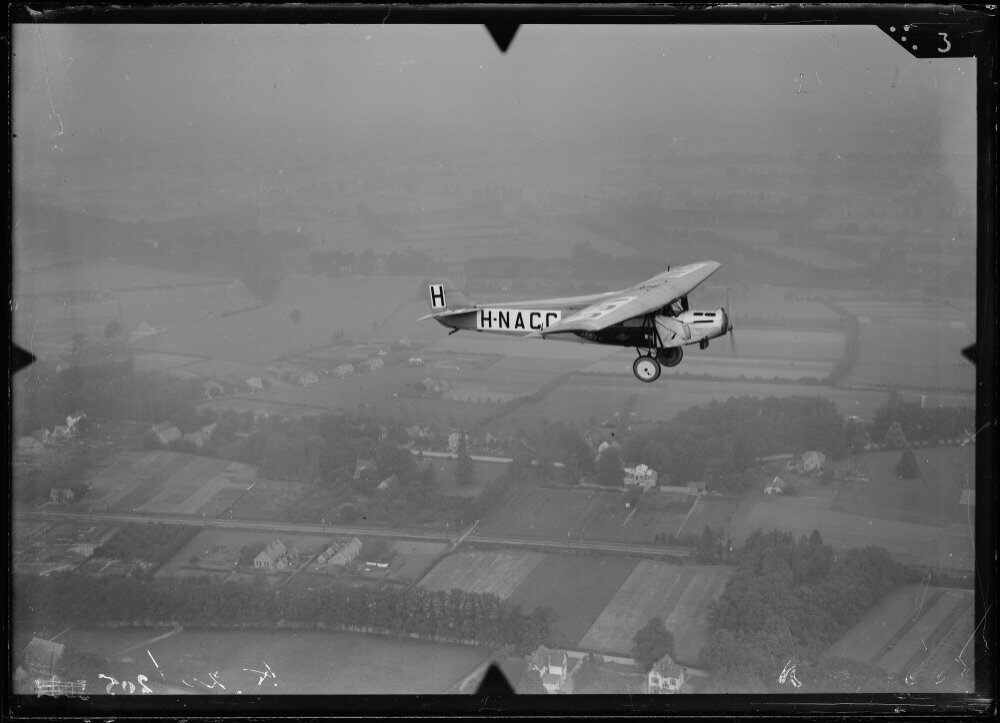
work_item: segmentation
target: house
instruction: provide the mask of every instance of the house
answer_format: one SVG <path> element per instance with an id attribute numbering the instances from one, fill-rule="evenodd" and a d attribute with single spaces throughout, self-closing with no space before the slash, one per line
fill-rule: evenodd
<path id="1" fill-rule="evenodd" d="M 405 432 L 410 439 L 419 440 L 425 440 L 433 438 L 433 434 L 427 426 L 414 425 L 405 428 Z"/>
<path id="2" fill-rule="evenodd" d="M 261 376 L 254 376 L 246 380 L 246 383 L 251 392 L 262 391 L 263 389 L 263 382 Z"/>
<path id="3" fill-rule="evenodd" d="M 398 482 L 398 477 L 394 474 L 389 477 L 383 480 L 379 483 L 377 487 L 377 491 L 382 492 L 386 492 L 395 487 Z"/>
<path id="4" fill-rule="evenodd" d="M 361 474 L 367 470 L 375 468 L 375 459 L 364 459 L 360 457 L 354 462 L 354 479 L 358 479 L 361 475 Z"/>
<path id="5" fill-rule="evenodd" d="M 159 330 L 153 327 L 143 320 L 139 324 L 136 330 L 129 335 L 132 340 L 139 338 L 159 333 Z"/>
<path id="6" fill-rule="evenodd" d="M 183 434 L 183 440 L 192 442 L 196 447 L 201 448 L 204 444 L 210 440 L 213 432 L 217 425 L 216 423 L 212 423 L 195 432 Z"/>
<path id="7" fill-rule="evenodd" d="M 767 495 L 784 494 L 785 482 L 780 477 L 776 476 L 772 482 L 765 487 L 764 492 Z"/>
<path id="8" fill-rule="evenodd" d="M 541 644 L 528 658 L 528 668 L 538 672 L 541 677 L 542 684 L 548 694 L 555 693 L 562 689 L 567 680 L 569 661 L 567 651 L 550 649 Z"/>
<path id="9" fill-rule="evenodd" d="M 449 451 L 456 452 L 462 441 L 462 434 L 458 432 L 449 433 L 448 442 Z M 470 440 L 469 434 L 465 434 L 465 441 L 467 445 Z"/>
<path id="10" fill-rule="evenodd" d="M 24 668 L 32 675 L 51 677 L 61 671 L 60 663 L 65 649 L 65 645 L 35 637 L 34 636 L 24 651 Z"/>
<path id="11" fill-rule="evenodd" d="M 606 451 L 611 448 L 618 450 L 620 450 L 620 444 L 616 441 L 609 442 L 605 440 L 598 445 L 596 455 L 596 459 L 600 459 L 601 455 Z"/>
<path id="12" fill-rule="evenodd" d="M 267 570 L 282 569 L 287 566 L 288 557 L 286 546 L 277 539 L 275 539 L 262 551 L 254 558 L 254 568 Z"/>
<path id="13" fill-rule="evenodd" d="M 384 366 L 383 359 L 376 357 L 364 360 L 363 364 L 369 372 L 374 372 Z"/>
<path id="14" fill-rule="evenodd" d="M 224 388 L 220 383 L 214 380 L 206 380 L 203 384 L 203 390 L 206 399 L 211 399 L 220 396 L 224 394 Z"/>
<path id="15" fill-rule="evenodd" d="M 651 469 L 646 464 L 639 464 L 634 467 L 628 467 L 624 468 L 625 476 L 623 481 L 626 488 L 629 488 L 637 486 L 642 488 L 644 492 L 648 491 L 656 486 L 658 475 L 656 471 Z"/>
<path id="16" fill-rule="evenodd" d="M 353 537 L 349 542 L 339 548 L 329 558 L 329 564 L 341 566 L 345 566 L 354 560 L 359 554 L 362 547 L 362 543 L 357 537 Z"/>
<path id="17" fill-rule="evenodd" d="M 318 375 L 312 371 L 305 371 L 299 378 L 299 384 L 302 386 L 308 386 L 317 383 L 319 379 Z"/>
<path id="18" fill-rule="evenodd" d="M 69 504 L 75 497 L 75 493 L 71 490 L 67 488 L 52 488 L 50 491 L 50 498 L 53 503 L 60 504 Z"/>
<path id="19" fill-rule="evenodd" d="M 182 435 L 179 429 L 168 422 L 163 422 L 152 427 L 152 433 L 154 434 L 160 445 L 165 446 L 174 441 L 182 439 Z"/>
<path id="20" fill-rule="evenodd" d="M 827 458 L 823 453 L 815 451 L 808 451 L 802 455 L 801 463 L 801 467 L 804 472 L 808 474 L 820 474 Z"/>
<path id="21" fill-rule="evenodd" d="M 43 444 L 37 439 L 31 436 L 26 436 L 18 439 L 17 442 L 17 450 L 20 452 L 24 452 L 33 453 L 42 451 L 44 448 Z"/>
<path id="22" fill-rule="evenodd" d="M 449 386 L 445 380 L 437 380 L 429 378 L 425 378 L 423 381 L 423 385 L 427 392 L 432 393 L 443 393 L 449 391 Z"/>
<path id="23" fill-rule="evenodd" d="M 686 669 L 676 664 L 669 655 L 665 656 L 655 663 L 647 674 L 647 693 L 653 694 L 668 693 L 678 693 L 684 684 L 686 677 Z"/>
<path id="24" fill-rule="evenodd" d="M 336 367 L 333 372 L 334 376 L 338 378 L 343 378 L 354 374 L 354 366 L 349 363 L 345 363 Z"/>
<path id="25" fill-rule="evenodd" d="M 424 359 L 417 357 L 410 357 L 406 362 L 407 366 L 415 367 L 424 366 L 425 364 Z"/>

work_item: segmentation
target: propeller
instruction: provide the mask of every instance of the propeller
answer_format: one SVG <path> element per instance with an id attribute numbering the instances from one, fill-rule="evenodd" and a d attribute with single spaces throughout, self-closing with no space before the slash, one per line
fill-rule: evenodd
<path id="1" fill-rule="evenodd" d="M 733 316 L 732 312 L 731 295 L 730 289 L 727 285 L 726 290 L 726 304 L 723 311 L 724 315 L 724 325 L 725 331 L 729 333 L 731 350 L 733 358 L 737 358 L 737 348 L 734 327 L 732 320 Z"/>

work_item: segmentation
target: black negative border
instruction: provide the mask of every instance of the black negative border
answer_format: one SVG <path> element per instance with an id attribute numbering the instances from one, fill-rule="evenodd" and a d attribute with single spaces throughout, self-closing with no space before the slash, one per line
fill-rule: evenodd
<path id="1" fill-rule="evenodd" d="M 587 696 L 372 696 L 185 696 L 54 698 L 10 695 L 12 651 L 4 659 L 3 713 L 12 719 L 108 716 L 118 719 L 205 716 L 254 720 L 261 718 L 341 717 L 378 714 L 394 717 L 549 715 L 589 716 L 691 716 L 843 718 L 846 714 L 858 718 L 991 717 L 995 715 L 996 584 L 996 440 L 997 404 L 995 372 L 996 334 L 996 139 L 997 25 L 995 7 L 948 5 L 905 6 L 901 5 L 698 6 L 621 4 L 581 5 L 384 5 L 270 4 L 229 6 L 188 4 L 113 5 L 106 3 L 78 6 L 46 1 L 8 6 L 8 40 L 12 23 L 372 23 L 751 24 L 874 24 L 897 21 L 962 23 L 976 37 L 972 45 L 977 61 L 978 166 L 977 281 L 976 610 L 976 695 L 926 694 L 819 695 Z M 12 196 L 8 187 L 8 231 L 10 226 Z M 8 78 L 12 48 L 7 40 Z M 8 140 L 10 144 L 11 117 L 8 105 Z M 9 621 L 10 582 L 6 589 Z M 508 52 L 517 51 L 516 36 Z M 8 441 L 11 432 L 8 406 Z"/>

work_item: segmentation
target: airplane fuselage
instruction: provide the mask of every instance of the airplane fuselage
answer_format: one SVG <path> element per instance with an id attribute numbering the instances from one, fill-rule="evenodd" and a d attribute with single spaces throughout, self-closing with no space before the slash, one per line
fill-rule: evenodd
<path id="1" fill-rule="evenodd" d="M 722 308 L 715 310 L 688 310 L 676 315 L 660 314 L 652 315 L 652 325 L 643 319 L 632 319 L 598 331 L 582 331 L 550 337 L 561 340 L 644 348 L 668 348 L 703 342 L 723 335 L 726 331 L 725 312 Z M 541 332 L 560 321 L 575 309 L 553 308 L 516 308 L 498 305 L 483 305 L 473 310 L 438 319 L 439 323 L 453 330 L 466 330 L 513 336 L 523 336 L 536 332 Z"/>

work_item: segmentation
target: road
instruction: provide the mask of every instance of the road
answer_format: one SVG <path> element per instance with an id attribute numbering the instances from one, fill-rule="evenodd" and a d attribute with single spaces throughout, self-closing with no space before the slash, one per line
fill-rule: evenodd
<path id="1" fill-rule="evenodd" d="M 346 535 L 447 542 L 449 538 L 445 532 L 371 527 L 354 527 L 326 524 L 294 523 L 259 520 L 202 518 L 188 516 L 145 513 L 96 513 L 48 510 L 44 511 L 18 510 L 16 514 L 21 518 L 46 520 L 67 519 L 81 521 L 115 523 L 157 523 L 195 526 L 200 525 L 207 528 L 261 531 L 308 535 Z M 574 550 L 607 554 L 651 556 L 674 558 L 691 558 L 693 551 L 683 548 L 670 548 L 637 544 L 574 539 L 523 538 L 498 535 L 484 535 L 474 533 L 479 525 L 475 525 L 461 538 L 469 543 L 513 547 L 525 547 L 556 551 Z"/>

